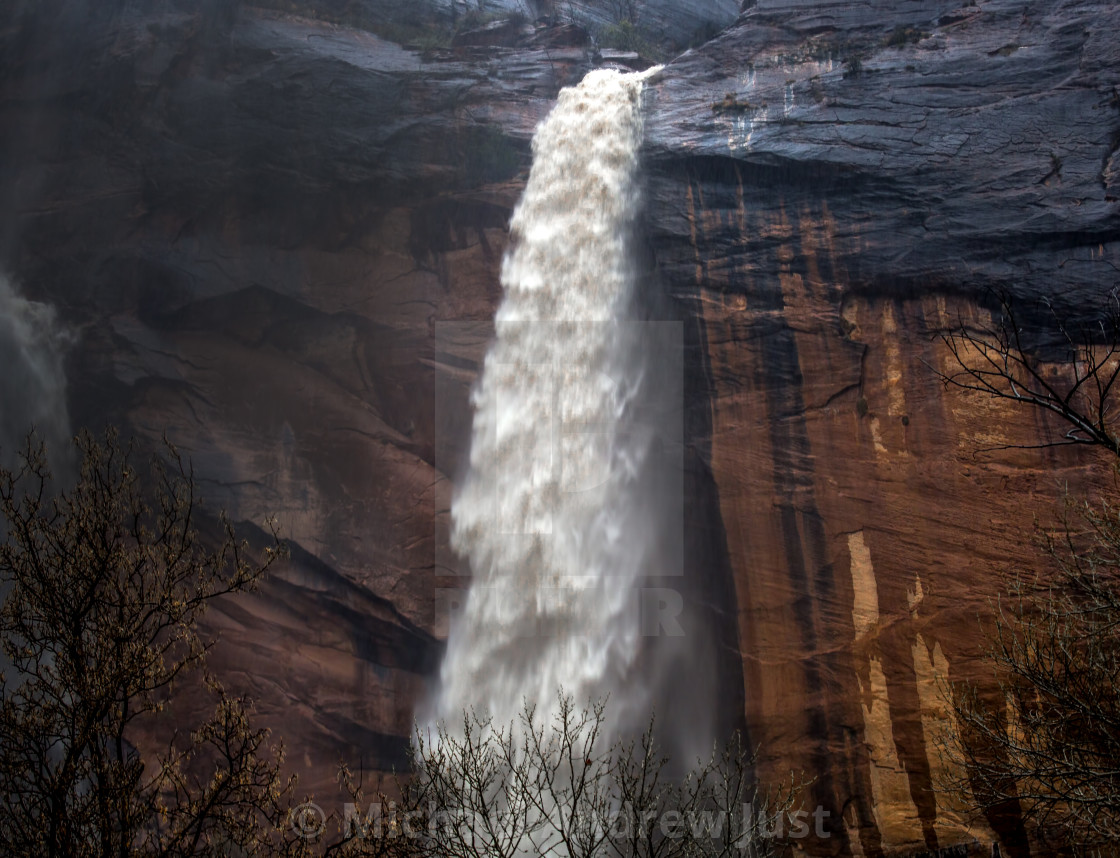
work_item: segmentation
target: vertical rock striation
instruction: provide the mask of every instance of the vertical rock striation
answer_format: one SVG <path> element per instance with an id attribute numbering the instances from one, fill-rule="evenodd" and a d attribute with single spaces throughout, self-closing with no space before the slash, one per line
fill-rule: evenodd
<path id="1" fill-rule="evenodd" d="M 1092 480 L 1092 458 L 1064 451 L 1016 449 L 1054 439 L 1056 428 L 1029 411 L 942 389 L 933 370 L 949 366 L 934 333 L 960 321 L 987 320 L 991 288 L 1008 290 L 1028 315 L 1044 301 L 1073 321 L 1093 317 L 1116 282 L 1120 216 L 1108 171 L 1120 130 L 1120 53 L 1104 34 L 1120 22 L 1112 4 L 794 4 L 758 2 L 725 35 L 671 63 L 651 95 L 647 142 L 656 287 L 667 291 L 683 316 L 699 319 L 697 367 L 703 374 L 711 436 L 698 448 L 712 472 L 734 577 L 748 721 L 771 775 L 797 767 L 818 776 L 813 798 L 834 811 L 831 840 L 813 845 L 821 853 L 869 855 L 987 840 L 996 827 L 1010 852 L 1022 851 L 1013 818 L 970 827 L 932 788 L 940 764 L 932 746 L 946 715 L 938 684 L 976 674 L 982 639 L 975 617 L 1011 570 L 1039 562 L 1024 542 L 1034 515 L 1052 516 L 1059 482 Z M 1029 333 L 1045 349 L 1044 319 L 1028 318 Z"/>

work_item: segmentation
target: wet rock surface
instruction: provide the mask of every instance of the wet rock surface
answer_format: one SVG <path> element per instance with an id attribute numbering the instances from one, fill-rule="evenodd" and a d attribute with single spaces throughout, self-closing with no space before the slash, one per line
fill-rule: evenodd
<path id="1" fill-rule="evenodd" d="M 293 560 L 254 598 L 224 603 L 209 616 L 223 640 L 214 668 L 258 700 L 262 719 L 278 727 L 309 790 L 332 788 L 339 758 L 384 768 L 402 765 L 415 704 L 437 671 L 434 487 L 444 478 L 436 466 L 435 331 L 438 319 L 479 320 L 483 328 L 469 346 L 476 361 L 488 340 L 509 216 L 527 172 L 531 134 L 561 86 L 578 81 L 591 63 L 585 35 L 566 27 L 529 29 L 520 47 L 477 45 L 423 53 L 353 29 L 269 10 L 202 7 L 58 4 L 62 27 L 44 6 L 4 33 L 0 234 L 7 267 L 21 291 L 53 306 L 74 341 L 67 355 L 70 408 L 75 424 L 119 423 L 154 447 L 164 434 L 190 456 L 210 509 L 224 508 L 252 536 L 273 516 L 294 550 Z M 470 425 L 466 383 L 450 391 L 441 436 L 463 441 Z"/>
<path id="2" fill-rule="evenodd" d="M 833 810 L 832 838 L 817 851 L 865 855 L 991 840 L 994 827 L 1011 853 L 1023 850 L 1014 818 L 968 823 L 935 787 L 941 764 L 934 744 L 947 723 L 942 683 L 977 675 L 982 639 L 976 618 L 1006 575 L 1039 562 L 1027 539 L 1033 515 L 1052 520 L 1060 479 L 1082 486 L 1095 460 L 1063 450 L 1023 450 L 1061 434 L 1038 415 L 941 388 L 934 370 L 952 367 L 935 333 L 955 324 L 987 322 L 994 289 L 1014 296 L 1031 340 L 1046 349 L 1058 334 L 1047 306 L 1073 325 L 1098 314 L 1116 284 L 1120 215 L 1110 173 L 1120 135 L 1120 54 L 1109 34 L 1120 21 L 1110 4 L 759 4 L 717 40 L 670 63 L 648 94 L 646 159 L 653 289 L 663 289 L 695 324 L 690 364 L 704 368 L 693 410 L 711 425 L 702 453 L 716 483 L 736 592 L 748 723 L 772 775 L 798 767 L 820 775 L 812 799 Z"/>
<path id="3" fill-rule="evenodd" d="M 791 210 L 824 199 L 844 232 L 837 234 L 850 288 L 897 297 L 917 290 L 1001 286 L 1024 298 L 1047 296 L 1074 314 L 1095 308 L 1102 279 L 1098 249 L 1117 239 L 1116 203 L 1109 166 L 1118 146 L 1120 51 L 1108 35 L 1117 24 L 1118 9 L 1110 4 L 1036 6 L 995 2 L 961 8 L 948 4 L 884 4 L 882 8 L 814 4 L 799 13 L 758 4 L 728 34 L 671 64 L 652 98 L 648 150 L 655 171 L 670 170 L 675 159 L 729 187 L 743 187 L 747 208 L 758 208 L 766 195 L 780 195 Z"/>
<path id="4" fill-rule="evenodd" d="M 981 640 L 975 616 L 1013 567 L 1037 562 L 1023 544 L 1034 515 L 1053 515 L 1059 481 L 1086 484 L 1088 457 L 1068 451 L 1007 449 L 1052 438 L 1054 427 L 1030 413 L 942 389 L 930 367 L 947 366 L 934 332 L 957 319 L 986 320 L 993 286 L 1021 300 L 1032 337 L 1045 344 L 1043 299 L 1074 321 L 1090 317 L 1117 281 L 1120 14 L 1114 4 L 1041 2 L 756 2 L 722 35 L 674 60 L 647 89 L 643 294 L 650 316 L 682 320 L 687 352 L 685 518 L 690 595 L 709 609 L 722 681 L 721 721 L 746 721 L 766 773 L 817 776 L 809 799 L 831 810 L 830 837 L 805 844 L 814 854 L 879 854 L 991 841 L 994 827 L 1015 854 L 1014 819 L 969 826 L 931 787 L 940 765 L 932 746 L 945 717 L 941 682 L 977 673 Z M 252 535 L 273 515 L 294 546 L 293 561 L 255 598 L 225 603 L 210 616 L 223 639 L 215 668 L 257 699 L 262 718 L 282 733 L 307 786 L 327 796 L 338 758 L 379 768 L 401 764 L 414 706 L 437 671 L 446 610 L 464 583 L 441 547 L 450 488 L 462 465 L 469 423 L 468 391 L 488 339 L 509 217 L 528 171 L 531 133 L 561 86 L 577 81 L 596 59 L 587 28 L 525 20 L 465 31 L 458 44 L 412 48 L 335 23 L 228 3 L 43 3 L 18 5 L 0 32 L 0 261 L 26 296 L 51 304 L 70 335 L 68 409 L 75 423 L 118 422 L 154 445 L 164 433 L 191 456 L 211 508 L 224 507 Z M 680 28 L 736 18 L 725 4 L 649 4 L 642 15 L 688 13 Z"/>

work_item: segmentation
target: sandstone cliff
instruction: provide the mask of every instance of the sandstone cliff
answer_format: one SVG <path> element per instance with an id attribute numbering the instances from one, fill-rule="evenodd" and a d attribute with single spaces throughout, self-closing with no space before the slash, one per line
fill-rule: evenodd
<path id="1" fill-rule="evenodd" d="M 1048 439 L 1054 428 L 1031 413 L 942 390 L 932 370 L 947 360 L 931 333 L 958 318 L 984 318 L 986 287 L 1008 288 L 1028 306 L 1049 299 L 1073 318 L 1089 316 L 1115 282 L 1120 237 L 1115 150 L 1120 139 L 1120 13 L 1108 2 L 851 3 L 758 1 L 719 37 L 673 60 L 647 95 L 644 293 L 652 314 L 683 321 L 686 339 L 686 530 L 690 579 L 713 628 L 725 726 L 744 720 L 769 775 L 799 769 L 818 778 L 810 798 L 833 811 L 831 838 L 811 844 L 816 853 L 873 855 L 1003 838 L 1005 849 L 1021 849 L 1012 818 L 969 829 L 930 788 L 939 764 L 930 744 L 944 716 L 940 682 L 974 674 L 981 637 L 976 617 L 1014 564 L 1034 562 L 1024 545 L 1033 515 L 1049 516 L 1063 480 L 1085 481 L 1091 461 L 1066 451 L 998 450 Z M 468 389 L 488 336 L 509 215 L 528 167 L 530 134 L 561 86 L 577 80 L 596 59 L 584 32 L 526 22 L 498 35 L 424 51 L 326 21 L 227 3 L 51 3 L 20 6 L 0 32 L 0 262 L 28 296 L 53 305 L 74 341 L 68 354 L 69 412 L 76 423 L 118 422 L 153 442 L 165 433 L 192 456 L 210 501 L 250 529 L 274 514 L 294 546 L 293 561 L 257 598 L 227 603 L 212 618 L 224 638 L 218 665 L 282 733 L 307 782 L 325 791 L 338 758 L 381 768 L 401 763 L 413 708 L 439 663 L 442 607 L 462 584 L 440 544 L 448 493 L 465 449 Z M 704 3 L 676 24 L 684 35 L 714 19 Z"/>
<path id="2" fill-rule="evenodd" d="M 1009 405 L 943 391 L 931 369 L 948 366 L 936 330 L 986 316 L 985 288 L 1009 290 L 1026 308 L 1051 301 L 1068 317 L 1091 316 L 1115 286 L 1119 210 L 1112 164 L 1120 137 L 1120 56 L 1109 34 L 1120 22 L 1113 5 L 808 4 L 759 3 L 730 32 L 671 64 L 651 99 L 648 139 L 650 243 L 660 281 L 695 324 L 695 364 L 703 368 L 696 400 L 698 446 L 711 463 L 736 591 L 749 725 L 776 770 L 797 758 L 807 770 L 822 773 L 817 797 L 844 811 L 852 852 L 941 846 L 987 835 L 960 830 L 951 807 L 929 789 L 940 761 L 930 746 L 944 716 L 937 679 L 970 676 L 980 637 L 976 617 L 1011 567 L 1034 562 L 1026 541 L 1033 515 L 1051 516 L 1058 485 L 1091 459 L 1064 451 L 1000 450 L 1056 437 L 1054 427 Z M 992 820 L 1012 849 L 1018 845 L 1005 820 Z"/>

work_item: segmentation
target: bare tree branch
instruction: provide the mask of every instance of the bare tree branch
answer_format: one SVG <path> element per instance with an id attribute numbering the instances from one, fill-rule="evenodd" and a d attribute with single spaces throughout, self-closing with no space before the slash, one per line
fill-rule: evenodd
<path id="1" fill-rule="evenodd" d="M 300 854 L 304 846 L 283 832 L 294 782 L 281 777 L 282 746 L 270 747 L 269 731 L 251 726 L 249 704 L 208 677 L 204 688 L 214 701 L 213 713 L 190 733 L 176 732 L 160 754 L 139 748 L 142 727 L 159 724 L 181 680 L 202 669 L 212 641 L 200 638 L 197 624 L 216 597 L 253 590 L 285 549 L 276 537 L 257 560 L 222 516 L 217 546 L 206 547 L 195 528 L 198 507 L 193 472 L 172 445 L 165 445 L 165 461 L 153 460 L 147 477 L 134 465 L 135 451 L 110 430 L 102 440 L 84 432 L 75 440 L 83 463 L 74 488 L 53 495 L 45 450 L 29 436 L 17 471 L 0 470 L 0 513 L 5 539 L 0 545 L 0 578 L 5 596 L 0 613 L 0 643 L 10 667 L 0 677 L 0 791 L 6 811 L 0 816 L 0 851 L 6 855 L 68 858 Z"/>
<path id="2" fill-rule="evenodd" d="M 940 335 L 956 367 L 948 371 L 933 369 L 946 386 L 981 393 L 1047 411 L 1068 425 L 1062 439 L 1046 446 L 1077 444 L 1099 446 L 1120 457 L 1120 431 L 1115 423 L 1118 408 L 1116 380 L 1120 373 L 1120 300 L 1114 291 L 1095 325 L 1073 331 L 1052 307 L 1048 309 L 1065 345 L 1065 355 L 1050 364 L 1029 349 L 1025 342 L 1025 330 L 1008 295 L 998 295 L 1000 313 L 991 326 L 973 326 L 959 319 L 956 327 Z"/>

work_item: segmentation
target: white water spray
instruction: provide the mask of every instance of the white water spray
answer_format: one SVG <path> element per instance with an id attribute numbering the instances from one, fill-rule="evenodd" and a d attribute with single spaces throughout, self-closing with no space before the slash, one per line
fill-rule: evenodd
<path id="1" fill-rule="evenodd" d="M 461 616 L 451 631 L 434 715 L 452 724 L 469 708 L 508 725 L 527 702 L 549 723 L 561 689 L 579 704 L 619 691 L 641 654 L 642 622 L 638 593 L 650 554 L 637 545 L 650 522 L 637 513 L 634 498 L 652 438 L 632 417 L 642 383 L 641 334 L 627 321 L 634 277 L 630 237 L 637 204 L 637 154 L 642 135 L 641 90 L 650 73 L 590 72 L 579 86 L 563 90 L 553 111 L 535 132 L 530 179 L 511 222 L 511 247 L 502 266 L 504 298 L 496 316 L 496 334 L 472 398 L 475 409 L 469 471 L 452 505 L 452 547 L 469 561 L 474 578 Z"/>
<path id="2" fill-rule="evenodd" d="M 70 465 L 70 430 L 67 410 L 64 354 L 71 337 L 59 323 L 53 306 L 25 298 L 4 274 L 0 271 L 0 367 L 4 368 L 0 380 L 0 464 L 13 468 L 17 451 L 22 448 L 27 432 L 34 427 L 40 440 L 46 441 L 51 463 L 56 476 L 64 476 Z"/>

